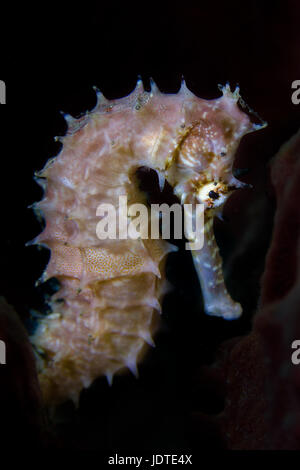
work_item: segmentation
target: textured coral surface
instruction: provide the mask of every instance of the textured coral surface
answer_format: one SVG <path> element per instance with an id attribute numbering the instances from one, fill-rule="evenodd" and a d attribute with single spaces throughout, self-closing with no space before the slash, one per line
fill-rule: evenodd
<path id="1" fill-rule="evenodd" d="M 266 260 L 266 267 L 262 280 L 262 289 L 260 309 L 255 321 L 255 327 L 262 336 L 265 356 L 268 365 L 269 373 L 266 389 L 268 423 L 270 427 L 271 444 L 273 448 L 290 449 L 300 449 L 300 375 L 299 366 L 292 363 L 291 356 L 293 352 L 292 343 L 300 338 L 300 216 L 298 201 L 299 197 L 300 173 L 300 130 L 288 142 L 283 145 L 271 163 L 271 179 L 275 190 L 277 206 L 271 245 Z"/>
<path id="2" fill-rule="evenodd" d="M 264 274 L 261 279 L 261 294 L 258 309 L 254 318 L 252 332 L 247 336 L 225 343 L 220 350 L 217 360 L 204 381 L 211 383 L 212 388 L 217 387 L 222 390 L 225 406 L 224 411 L 213 420 L 215 426 L 219 428 L 227 447 L 233 449 L 300 449 L 300 383 L 299 366 L 292 363 L 291 356 L 294 351 L 291 346 L 294 340 L 300 338 L 300 280 L 299 259 L 300 215 L 298 204 L 300 177 L 300 131 L 283 145 L 270 163 L 270 177 L 276 200 L 276 209 L 271 243 L 266 257 Z"/>

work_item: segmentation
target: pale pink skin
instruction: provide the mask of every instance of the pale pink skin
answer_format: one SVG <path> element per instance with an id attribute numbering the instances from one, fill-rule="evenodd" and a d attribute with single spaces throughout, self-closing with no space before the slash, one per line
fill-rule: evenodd
<path id="1" fill-rule="evenodd" d="M 183 85 L 177 94 L 161 94 L 154 84 L 151 93 L 144 92 L 141 81 L 128 97 L 108 102 L 98 91 L 98 100 L 95 109 L 78 120 L 68 117 L 69 130 L 63 140 L 63 150 L 37 175 L 47 179 L 45 198 L 35 206 L 44 213 L 46 228 L 34 242 L 51 247 L 51 258 L 42 280 L 55 276 L 61 281 L 61 290 L 53 297 L 52 308 L 55 314 L 42 321 L 33 338 L 33 343 L 48 354 L 48 358 L 41 368 L 40 377 L 46 400 L 55 403 L 70 397 L 76 402 L 81 388 L 87 386 L 99 375 L 105 374 L 110 382 L 114 373 L 127 366 L 134 372 L 145 343 L 154 344 L 151 338 L 153 311 L 159 309 L 157 280 L 161 277 L 162 267 L 159 262 L 172 247 L 163 240 L 99 240 L 96 234 L 96 225 L 99 219 L 96 215 L 98 204 L 106 202 L 118 207 L 119 196 L 128 196 L 131 202 L 142 202 L 144 197 L 134 182 L 134 175 L 138 167 L 147 166 L 157 171 L 161 181 L 166 178 L 182 202 L 205 204 L 205 241 L 203 249 L 192 252 L 195 266 L 201 285 L 206 313 L 229 319 L 237 318 L 241 313 L 241 307 L 229 297 L 223 280 L 222 265 L 213 233 L 213 216 L 218 214 L 233 189 L 243 187 L 243 183 L 234 178 L 231 171 L 236 149 L 242 136 L 260 127 L 251 123 L 249 117 L 237 107 L 238 89 L 233 94 L 228 86 L 223 87 L 223 97 L 208 101 L 198 98 Z M 217 183 L 214 189 L 218 194 L 217 199 L 211 199 L 208 194 L 212 183 Z M 58 297 L 66 299 L 63 305 L 55 303 Z M 114 286 L 112 293 L 106 294 Z"/>

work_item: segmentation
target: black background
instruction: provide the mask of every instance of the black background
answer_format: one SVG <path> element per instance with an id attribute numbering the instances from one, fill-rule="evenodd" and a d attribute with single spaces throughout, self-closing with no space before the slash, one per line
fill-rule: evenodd
<path id="1" fill-rule="evenodd" d="M 254 191 L 247 190 L 235 198 L 236 205 L 225 228 L 219 222 L 216 228 L 225 259 L 238 238 L 239 223 L 245 225 L 244 205 L 255 201 L 255 192 L 268 198 L 268 162 L 278 149 L 299 127 L 300 107 L 291 102 L 291 82 L 300 78 L 299 48 L 300 44 L 299 5 L 298 1 L 198 2 L 176 2 L 121 4 L 113 3 L 55 5 L 51 3 L 19 6 L 2 19 L 0 77 L 7 85 L 7 104 L 0 107 L 1 125 L 1 294 L 14 306 L 30 331 L 33 327 L 30 309 L 44 311 L 43 296 L 52 286 L 35 288 L 34 283 L 41 275 L 49 257 L 48 253 L 23 245 L 39 233 L 40 225 L 27 206 L 42 197 L 42 191 L 33 181 L 34 171 L 42 168 L 47 160 L 59 151 L 60 145 L 53 140 L 54 136 L 64 134 L 66 127 L 60 109 L 77 116 L 95 105 L 96 99 L 92 86 L 97 85 L 107 98 L 118 98 L 131 92 L 140 74 L 147 90 L 151 76 L 164 93 L 178 92 L 182 75 L 194 94 L 208 99 L 219 96 L 218 84 L 240 85 L 242 98 L 269 123 L 267 129 L 245 137 L 238 152 L 235 165 L 249 167 L 249 173 L 241 179 L 254 185 Z M 139 381 L 129 375 L 116 378 L 112 388 L 101 378 L 82 394 L 79 411 L 75 412 L 71 404 L 67 404 L 62 410 L 53 445 L 65 448 L 104 449 L 124 449 L 128 448 L 162 450 L 211 447 L 220 449 L 223 445 L 214 434 L 200 432 L 192 417 L 198 411 L 212 416 L 222 410 L 224 401 L 197 384 L 197 372 L 201 365 L 213 363 L 217 348 L 222 341 L 248 332 L 259 298 L 259 282 L 271 232 L 272 196 L 265 217 L 270 221 L 261 244 L 247 256 L 244 265 L 233 266 L 228 284 L 231 293 L 243 304 L 244 314 L 241 320 L 231 322 L 204 316 L 201 297 L 189 254 L 183 251 L 170 257 L 167 266 L 167 275 L 174 289 L 165 299 L 162 328 L 156 339 L 157 348 L 151 351 L 140 368 Z"/>

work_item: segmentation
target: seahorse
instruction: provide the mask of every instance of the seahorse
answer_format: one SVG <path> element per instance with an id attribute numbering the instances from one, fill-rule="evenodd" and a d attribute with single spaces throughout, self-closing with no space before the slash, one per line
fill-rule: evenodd
<path id="1" fill-rule="evenodd" d="M 167 180 L 183 205 L 204 204 L 204 246 L 191 252 L 200 284 L 206 313 L 229 319 L 238 318 L 242 311 L 241 305 L 232 300 L 226 289 L 222 272 L 222 262 L 213 232 L 213 221 L 234 189 L 246 186 L 233 176 L 232 168 L 236 151 L 242 136 L 265 126 L 251 122 L 249 115 L 238 106 L 240 96 L 238 86 L 233 93 L 227 83 L 222 89 L 222 96 L 211 100 L 201 99 L 189 90 L 183 81 L 177 94 L 164 94 L 151 80 L 151 90 L 145 92 L 142 81 L 138 80 L 135 91 L 123 98 L 108 101 L 96 87 L 97 103 L 93 110 L 76 119 L 69 115 L 64 115 L 68 125 L 66 135 L 60 138 L 63 145 L 59 154 L 48 161 L 44 169 L 36 173 L 37 180 L 44 189 L 44 198 L 34 205 L 34 210 L 46 220 L 45 228 L 32 243 L 46 246 L 51 252 L 50 260 L 42 277 L 42 282 L 54 277 L 60 281 L 60 290 L 52 296 L 49 304 L 52 312 L 40 320 L 31 340 L 38 355 L 39 379 L 45 403 L 55 405 L 69 399 L 77 403 L 82 389 L 88 387 L 97 377 L 105 375 L 110 385 L 115 374 L 128 369 L 137 375 L 137 367 L 149 345 L 154 346 L 153 337 L 160 313 L 165 257 L 174 247 L 163 239 L 98 239 L 96 231 L 98 221 L 97 208 L 101 202 L 111 204 L 120 212 L 119 197 L 125 195 L 130 203 L 147 203 L 136 177 L 137 169 L 147 167 L 157 172 L 161 188 Z M 186 211 L 187 219 L 195 216 L 190 211 Z"/>

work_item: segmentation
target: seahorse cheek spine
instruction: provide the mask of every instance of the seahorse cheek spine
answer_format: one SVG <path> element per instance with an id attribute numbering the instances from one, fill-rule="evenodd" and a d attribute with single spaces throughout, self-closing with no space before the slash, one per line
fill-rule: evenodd
<path id="1" fill-rule="evenodd" d="M 51 248 L 51 257 L 42 279 L 57 277 L 62 287 L 52 298 L 50 304 L 53 313 L 41 320 L 31 341 L 42 354 L 39 375 L 45 402 L 55 404 L 70 398 L 77 402 L 81 389 L 87 387 L 99 376 L 106 375 L 110 384 L 114 374 L 127 367 L 137 375 L 136 363 L 143 357 L 146 343 L 153 345 L 152 336 L 157 313 L 160 309 L 159 294 L 163 273 L 163 261 L 166 254 L 174 248 L 163 240 L 101 239 L 97 236 L 97 208 L 104 203 L 113 204 L 118 217 L 120 196 L 126 196 L 129 203 L 144 202 L 145 198 L 134 179 L 135 171 L 143 165 L 158 171 L 161 186 L 165 177 L 183 202 L 201 203 L 205 204 L 205 244 L 203 249 L 193 252 L 194 262 L 202 288 L 206 312 L 228 318 L 240 316 L 241 308 L 229 297 L 224 284 L 220 259 L 214 238 L 212 223 L 214 215 L 220 211 L 232 189 L 243 185 L 234 178 L 231 171 L 235 151 L 241 136 L 257 128 L 237 106 L 238 90 L 232 94 L 228 86 L 223 88 L 223 97 L 209 101 L 195 97 L 183 84 L 178 94 L 173 95 L 161 94 L 154 84 L 150 93 L 144 91 L 140 81 L 131 96 L 109 102 L 97 91 L 97 104 L 93 111 L 77 120 L 67 116 L 69 131 L 62 139 L 63 147 L 59 155 L 48 162 L 45 168 L 37 175 L 45 189 L 45 197 L 35 205 L 35 210 L 42 213 L 46 221 L 46 227 L 34 242 Z"/>

